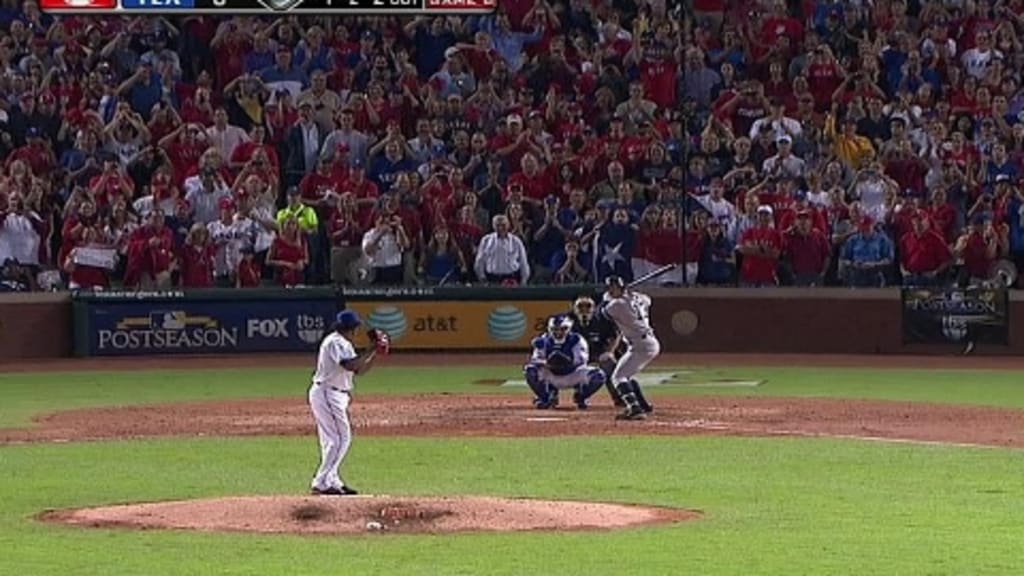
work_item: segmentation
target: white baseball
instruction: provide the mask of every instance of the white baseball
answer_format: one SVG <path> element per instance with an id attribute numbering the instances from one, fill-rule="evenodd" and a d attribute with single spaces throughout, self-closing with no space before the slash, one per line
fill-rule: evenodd
<path id="1" fill-rule="evenodd" d="M 367 522 L 366 527 L 369 530 L 380 530 L 384 527 L 383 526 L 380 522 L 373 521 L 369 521 L 371 522 Z"/>

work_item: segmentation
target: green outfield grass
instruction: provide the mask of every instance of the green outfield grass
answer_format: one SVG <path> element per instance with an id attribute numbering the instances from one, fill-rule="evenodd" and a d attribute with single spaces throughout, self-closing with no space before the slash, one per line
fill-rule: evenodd
<path id="1" fill-rule="evenodd" d="M 1021 573 L 1019 551 L 1024 540 L 1024 459 L 1019 451 L 887 444 L 845 440 L 678 437 L 626 437 L 517 439 L 357 438 L 345 475 L 355 486 L 369 492 L 408 495 L 492 495 L 630 502 L 700 509 L 707 516 L 698 522 L 604 533 L 543 533 L 424 536 L 295 537 L 85 529 L 41 524 L 30 519 L 44 509 L 224 495 L 303 493 L 319 454 L 314 437 L 302 438 L 179 439 L 0 446 L 0 575 L 36 576 L 293 575 L 645 575 L 976 575 Z M 69 407 L 271 396 L 305 397 L 308 369 L 240 370 L 3 375 L 0 379 L 0 426 L 24 425 L 34 413 Z M 719 378 L 747 378 L 767 381 L 756 389 L 696 389 L 678 385 L 657 388 L 652 394 L 725 394 L 870 398 L 1024 406 L 1024 389 L 1013 373 L 846 369 L 716 369 L 698 370 L 680 383 Z M 383 368 L 359 382 L 363 393 L 457 392 L 518 393 L 525 391 L 473 385 L 472 380 L 516 377 L 515 368 L 455 367 L 441 369 Z"/>

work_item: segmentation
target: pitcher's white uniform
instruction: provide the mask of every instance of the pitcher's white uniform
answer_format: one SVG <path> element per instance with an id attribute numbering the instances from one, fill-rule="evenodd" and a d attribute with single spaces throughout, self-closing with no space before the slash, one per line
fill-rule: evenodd
<path id="1" fill-rule="evenodd" d="M 312 488 L 317 490 L 340 489 L 345 487 L 338 470 L 350 447 L 352 435 L 348 411 L 354 386 L 354 373 L 345 369 L 341 364 L 357 357 L 353 344 L 338 332 L 331 331 L 320 344 L 316 371 L 309 392 L 309 402 L 316 421 L 321 449 L 321 463 L 312 483 Z"/>
<path id="2" fill-rule="evenodd" d="M 650 297 L 644 294 L 627 290 L 619 298 L 612 298 L 606 292 L 603 306 L 604 314 L 614 322 L 628 345 L 628 350 L 618 361 L 612 373 L 612 384 L 617 384 L 631 380 L 660 354 L 660 345 L 650 325 L 649 314 L 651 303 Z"/>

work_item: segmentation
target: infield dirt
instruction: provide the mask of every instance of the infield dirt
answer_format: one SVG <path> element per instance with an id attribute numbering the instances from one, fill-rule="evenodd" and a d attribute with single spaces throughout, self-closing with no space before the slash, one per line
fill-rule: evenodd
<path id="1" fill-rule="evenodd" d="M 365 396 L 357 390 L 352 407 L 353 422 L 360 435 L 399 436 L 487 436 L 500 437 L 637 434 L 664 435 L 817 436 L 1011 447 L 1024 447 L 1024 411 L 990 407 L 860 400 L 691 396 L 656 396 L 656 412 L 648 421 L 615 422 L 613 408 L 604 392 L 599 393 L 590 411 L 567 409 L 540 411 L 532 409 L 527 391 L 520 395 L 448 394 Z M 50 441 L 60 442 L 166 436 L 314 435 L 315 431 L 305 399 L 306 382 L 297 382 L 294 399 L 264 399 L 81 409 L 39 415 L 30 429 L 0 429 L 0 443 Z M 724 355 L 668 356 L 659 357 L 658 366 L 853 366 L 883 368 L 1007 369 L 1024 367 L 1024 359 L 959 357 Z M 306 366 L 310 361 L 308 355 L 265 355 L 257 356 L 73 360 L 5 366 L 13 371 L 77 369 L 92 370 L 140 370 Z M 523 355 L 507 354 L 445 354 L 395 354 L 386 359 L 387 364 L 403 366 L 476 365 L 513 366 Z"/>

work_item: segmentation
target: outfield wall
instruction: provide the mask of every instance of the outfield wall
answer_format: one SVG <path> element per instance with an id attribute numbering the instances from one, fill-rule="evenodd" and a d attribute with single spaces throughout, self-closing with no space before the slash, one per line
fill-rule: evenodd
<path id="1" fill-rule="evenodd" d="M 594 292 L 592 287 L 530 287 L 517 290 L 455 287 L 336 291 L 328 288 L 281 290 L 172 292 L 159 294 L 113 293 L 72 298 L 65 294 L 0 294 L 0 360 L 77 356 L 258 353 L 313 350 L 336 309 L 347 306 L 357 309 L 366 319 L 398 335 L 394 348 L 412 350 L 523 350 L 549 314 L 562 310 L 580 292 Z M 898 289 L 861 290 L 835 289 L 694 289 L 650 289 L 655 302 L 651 318 L 666 353 L 705 352 L 870 354 L 961 353 L 963 346 L 912 346 L 903 344 L 900 293 Z M 1009 311 L 1009 346 L 978 346 L 975 354 L 1024 354 L 1024 307 L 1016 305 L 1023 297 L 1012 293 Z"/>
<path id="2" fill-rule="evenodd" d="M 0 362 L 7 360 L 31 358 L 54 358 L 70 356 L 72 351 L 72 324 L 70 295 L 63 293 L 2 293 L 0 297 Z"/>

